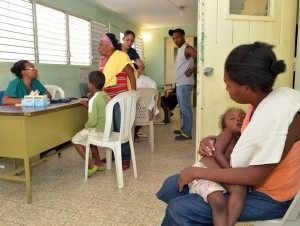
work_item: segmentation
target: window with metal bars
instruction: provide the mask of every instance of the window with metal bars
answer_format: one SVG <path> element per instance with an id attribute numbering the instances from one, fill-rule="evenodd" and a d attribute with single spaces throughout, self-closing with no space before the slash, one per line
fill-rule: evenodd
<path id="1" fill-rule="evenodd" d="M 69 32 L 70 54 L 70 64 L 73 65 L 91 65 L 91 29 L 90 22 L 86 20 L 76 17 L 69 15 Z"/>
<path id="2" fill-rule="evenodd" d="M 38 60 L 40 63 L 57 64 L 67 64 L 68 60 L 67 49 L 68 48 L 67 43 L 68 43 L 67 36 L 67 26 L 66 15 L 64 12 L 57 10 L 38 4 L 36 4 L 37 41 L 38 56 Z"/>
<path id="3" fill-rule="evenodd" d="M 21 59 L 25 59 L 34 62 L 53 64 L 88 65 L 98 65 L 100 55 L 98 51 L 98 46 L 101 34 L 108 32 L 108 26 L 94 21 L 91 22 L 65 13 L 59 10 L 39 4 L 32 3 L 32 0 L 0 0 L 0 61 L 16 61 Z"/>
<path id="4" fill-rule="evenodd" d="M 99 62 L 100 54 L 98 50 L 99 41 L 100 41 L 101 34 L 109 32 L 108 31 L 108 26 L 102 24 L 94 21 L 92 21 L 91 24 L 91 34 L 92 52 L 92 64 L 95 65 L 99 65 Z"/>
<path id="5" fill-rule="evenodd" d="M 137 36 L 135 39 L 135 48 L 140 57 L 141 60 L 145 63 L 144 51 L 144 47 L 143 40 L 142 36 Z"/>
<path id="6" fill-rule="evenodd" d="M 34 32 L 33 13 L 31 1 L 27 0 L 9 1 L 11 0 L 0 0 L 0 61 L 15 61 L 23 59 L 35 62 Z"/>

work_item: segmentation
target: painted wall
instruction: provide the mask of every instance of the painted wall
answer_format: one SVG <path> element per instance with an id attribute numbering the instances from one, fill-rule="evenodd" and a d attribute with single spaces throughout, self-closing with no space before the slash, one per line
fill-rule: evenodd
<path id="1" fill-rule="evenodd" d="M 165 61 L 165 38 L 169 37 L 168 32 L 169 29 L 177 29 L 175 28 L 167 28 L 151 29 L 147 29 L 141 30 L 144 38 L 144 49 L 145 57 L 146 61 L 144 74 L 154 79 L 157 84 L 164 84 L 164 75 L 165 71 L 164 67 Z M 185 30 L 186 36 L 190 35 L 193 36 L 197 36 L 197 26 L 185 27 L 180 27 Z"/>
<path id="2" fill-rule="evenodd" d="M 300 5 L 298 1 L 298 30 L 297 48 L 297 52 L 296 67 L 296 71 L 295 84 L 294 88 L 300 91 L 300 26 L 299 28 L 300 24 L 300 19 L 299 15 L 300 9 Z"/>
<path id="3" fill-rule="evenodd" d="M 140 34 L 139 28 L 121 19 L 117 15 L 98 8 L 86 2 L 79 0 L 37 0 L 38 3 L 71 13 L 71 14 L 88 19 L 94 20 L 101 23 L 109 25 L 113 28 L 113 32 L 123 31 L 127 29 L 133 30 L 137 35 Z M 149 29 L 141 31 L 150 39 L 144 39 L 144 47 L 146 62 L 146 68 L 144 74 L 150 76 L 159 84 L 163 84 L 164 82 L 165 45 L 165 37 L 168 37 L 168 30 L 171 28 L 162 28 L 158 29 Z M 88 68 L 95 71 L 97 67 L 90 66 L 90 67 L 62 65 L 37 64 L 35 65 L 39 72 L 40 81 L 44 84 L 54 84 L 62 87 L 65 91 L 66 97 L 80 97 L 79 83 L 80 81 L 80 68 Z M 0 62 L 0 90 L 5 90 L 11 80 L 12 80 L 16 77 L 9 71 L 14 62 Z M 197 26 L 192 26 L 190 27 L 182 27 L 185 31 L 187 35 L 192 35 L 196 36 L 197 32 Z"/>
<path id="4" fill-rule="evenodd" d="M 118 17 L 118 15 L 105 11 L 94 6 L 86 2 L 79 0 L 38 0 L 37 2 L 41 4 L 71 13 L 73 15 L 87 19 L 90 19 L 107 25 L 111 24 L 118 28 L 122 31 L 128 29 L 132 30 L 137 33 L 139 31 L 137 27 L 125 21 Z M 80 97 L 79 83 L 80 81 L 80 68 L 88 68 L 92 70 L 98 69 L 95 67 L 87 67 L 64 65 L 35 64 L 35 66 L 39 71 L 39 75 L 40 81 L 44 84 L 55 84 L 62 87 L 65 91 L 66 97 Z M 16 77 L 9 71 L 14 62 L 0 62 L 0 90 L 5 90 L 11 80 L 12 80 Z"/>

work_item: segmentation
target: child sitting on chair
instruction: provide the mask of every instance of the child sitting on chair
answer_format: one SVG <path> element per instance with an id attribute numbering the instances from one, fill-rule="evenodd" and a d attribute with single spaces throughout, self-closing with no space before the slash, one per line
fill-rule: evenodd
<path id="1" fill-rule="evenodd" d="M 202 179 L 198 180 L 195 180 L 189 183 L 189 192 L 199 194 L 211 206 L 214 225 L 223 225 L 234 226 L 239 217 L 244 205 L 244 200 L 246 193 L 246 187 L 238 185 L 227 185 L 221 184 L 211 181 Z M 230 108 L 220 117 L 220 123 L 222 131 L 216 139 L 215 146 L 215 151 L 212 157 L 203 156 L 200 161 L 193 165 L 194 167 L 215 168 L 230 168 L 230 156 L 235 145 L 240 137 L 242 124 L 245 117 L 245 113 L 243 110 L 236 108 Z M 223 193 L 226 189 L 229 194 L 228 200 L 225 199 Z"/>
<path id="2" fill-rule="evenodd" d="M 88 102 L 84 101 L 79 102 L 88 109 L 88 120 L 85 125 L 85 128 L 76 134 L 72 139 L 72 144 L 73 142 L 77 151 L 84 160 L 85 158 L 85 151 L 86 151 L 85 147 L 88 136 L 102 136 L 105 126 L 105 122 L 106 106 L 109 100 L 109 96 L 102 90 L 105 82 L 105 77 L 103 73 L 98 71 L 92 71 L 89 75 L 88 80 L 89 78 L 88 87 L 91 92 L 92 98 Z M 95 162 L 89 159 L 88 172 L 88 176 L 90 176 L 96 172 L 104 170 L 104 166 L 102 164 L 97 147 L 91 145 L 91 149 Z"/>

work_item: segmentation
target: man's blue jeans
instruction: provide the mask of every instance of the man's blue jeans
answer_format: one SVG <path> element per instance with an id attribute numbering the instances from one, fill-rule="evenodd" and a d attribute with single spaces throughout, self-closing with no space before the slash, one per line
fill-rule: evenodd
<path id="1" fill-rule="evenodd" d="M 183 121 L 182 120 L 182 125 L 181 129 L 186 135 L 191 136 L 192 132 L 192 117 L 191 98 L 191 94 L 193 87 L 193 85 L 178 85 L 180 86 L 176 86 L 176 93 L 179 106 L 182 113 L 182 117 Z"/>
<path id="2" fill-rule="evenodd" d="M 204 201 L 202 197 L 197 194 L 189 194 L 189 190 L 188 186 L 185 186 L 183 191 L 179 193 L 178 180 L 178 175 L 173 175 L 166 179 L 163 185 L 156 195 L 161 200 L 168 204 L 162 224 L 163 226 L 184 225 L 182 226 L 197 225 L 213 225 L 212 212 L 209 204 Z M 245 221 L 266 220 L 275 219 L 283 217 L 291 203 L 291 201 L 279 202 L 260 192 L 256 191 L 247 192 L 243 211 L 238 221 Z M 229 196 L 224 193 L 225 198 Z"/>
<path id="3" fill-rule="evenodd" d="M 120 106 L 117 102 L 114 106 L 113 111 L 113 115 L 114 131 L 116 132 L 120 132 L 121 114 L 120 110 Z M 127 143 L 122 143 L 121 147 L 122 153 L 122 161 L 127 161 L 131 159 L 131 152 L 129 142 L 125 142 Z"/>

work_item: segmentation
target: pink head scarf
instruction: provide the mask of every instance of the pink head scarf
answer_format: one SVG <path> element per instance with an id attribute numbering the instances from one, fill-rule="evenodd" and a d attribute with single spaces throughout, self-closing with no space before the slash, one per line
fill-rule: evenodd
<path id="1" fill-rule="evenodd" d="M 114 48 L 113 44 L 110 39 L 106 34 L 102 34 L 100 40 L 101 41 L 105 42 L 104 43 L 112 48 Z"/>

